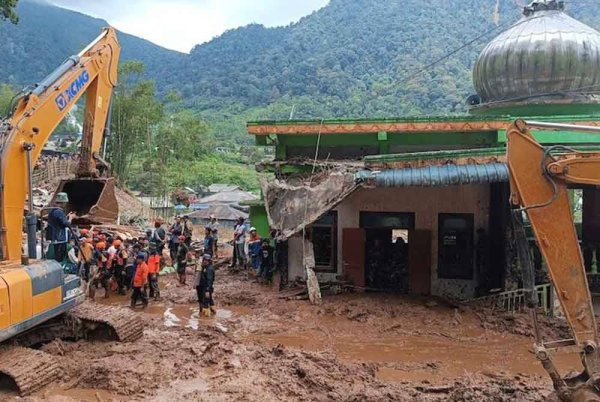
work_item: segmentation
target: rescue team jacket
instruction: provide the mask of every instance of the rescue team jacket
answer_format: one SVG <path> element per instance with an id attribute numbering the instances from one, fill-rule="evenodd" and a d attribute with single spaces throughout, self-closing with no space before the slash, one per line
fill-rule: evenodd
<path id="1" fill-rule="evenodd" d="M 83 243 L 80 247 L 83 261 L 86 263 L 90 263 L 93 261 L 94 253 L 94 248 L 91 244 L 87 243 Z"/>
<path id="2" fill-rule="evenodd" d="M 148 281 L 148 266 L 146 263 L 142 262 L 142 263 L 138 264 L 133 281 L 133 287 L 140 288 L 144 286 Z"/>
<path id="3" fill-rule="evenodd" d="M 127 251 L 123 249 L 119 249 L 117 252 L 116 261 L 117 265 L 120 266 L 124 266 L 127 260 L 128 256 L 128 255 Z"/>
<path id="4" fill-rule="evenodd" d="M 109 259 L 108 252 L 104 251 L 95 250 L 94 255 L 94 259 L 97 267 L 100 268 L 108 268 Z"/>
<path id="5" fill-rule="evenodd" d="M 109 266 L 115 265 L 120 267 L 124 266 L 127 258 L 127 251 L 121 248 L 115 250 L 115 252 L 110 254 L 109 262 Z"/>
<path id="6" fill-rule="evenodd" d="M 157 274 L 160 270 L 160 258 L 162 258 L 158 255 L 151 255 L 148 260 L 148 273 L 151 274 Z"/>

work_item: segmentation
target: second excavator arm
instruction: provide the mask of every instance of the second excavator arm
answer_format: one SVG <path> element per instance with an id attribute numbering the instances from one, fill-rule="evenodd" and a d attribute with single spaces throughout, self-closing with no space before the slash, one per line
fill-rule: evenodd
<path id="1" fill-rule="evenodd" d="M 517 120 L 507 132 L 508 150 L 507 157 L 510 175 L 511 202 L 526 212 L 547 267 L 563 312 L 572 331 L 575 345 L 580 349 L 584 372 L 576 378 L 564 379 L 559 378 L 543 343 L 536 345 L 536 353 L 553 379 L 560 398 L 564 400 L 599 400 L 598 387 L 600 383 L 600 356 L 598 331 L 583 259 L 568 197 L 568 185 L 600 185 L 600 152 L 579 152 L 561 145 L 544 147 L 537 142 L 529 129 L 578 131 L 600 133 L 600 127 L 589 127 Z"/>
<path id="2" fill-rule="evenodd" d="M 85 94 L 85 119 L 81 158 L 78 174 L 82 176 L 93 176 L 95 169 L 95 156 L 100 150 L 109 114 L 113 90 L 117 83 L 117 77 L 120 49 L 115 30 L 107 27 L 99 37 L 77 55 L 71 57 L 32 90 L 19 100 L 13 113 L 4 124 L 0 140 L 0 243 L 3 260 L 15 261 L 21 258 L 23 212 L 28 190 L 28 178 L 32 166 L 36 163 L 44 146 L 53 132 L 77 101 Z"/>

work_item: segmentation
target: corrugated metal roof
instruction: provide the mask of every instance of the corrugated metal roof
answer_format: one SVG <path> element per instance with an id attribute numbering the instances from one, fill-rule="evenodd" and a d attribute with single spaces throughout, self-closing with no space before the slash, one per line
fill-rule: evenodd
<path id="1" fill-rule="evenodd" d="M 191 218 L 204 219 L 209 219 L 212 214 L 218 220 L 229 220 L 233 221 L 240 217 L 246 219 L 248 218 L 248 214 L 238 210 L 228 205 L 222 204 L 214 204 L 208 206 L 189 215 Z"/>
<path id="2" fill-rule="evenodd" d="M 212 195 L 208 196 L 196 201 L 196 203 L 201 204 L 211 204 L 215 203 L 230 204 L 238 203 L 243 201 L 254 200 L 259 198 L 250 193 L 238 189 L 233 191 L 226 191 L 222 192 Z"/>
<path id="3" fill-rule="evenodd" d="M 231 191 L 240 190 L 240 187 L 236 185 L 228 184 L 223 184 L 217 183 L 209 186 L 208 187 L 208 191 L 211 193 L 215 193 Z"/>
<path id="4" fill-rule="evenodd" d="M 433 166 L 421 168 L 415 168 L 397 169 L 378 172 L 365 171 L 359 172 L 355 175 L 355 179 L 359 182 L 365 182 L 370 185 L 374 185 L 378 187 L 408 187 L 412 186 L 427 187 L 462 185 L 484 183 L 507 182 L 509 178 L 508 166 L 503 163 L 490 163 L 492 164 L 468 165 L 455 165 Z"/>

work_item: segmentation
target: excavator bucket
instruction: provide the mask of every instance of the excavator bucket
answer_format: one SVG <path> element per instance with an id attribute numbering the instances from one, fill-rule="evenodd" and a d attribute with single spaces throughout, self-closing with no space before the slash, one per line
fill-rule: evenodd
<path id="1" fill-rule="evenodd" d="M 114 178 L 93 179 L 94 178 L 77 178 L 77 179 L 62 180 L 49 206 L 55 206 L 55 200 L 58 193 L 63 192 L 68 195 L 69 201 L 65 209 L 67 213 L 71 212 L 75 212 L 77 216 L 74 223 L 87 224 L 107 224 L 116 222 L 119 214 L 118 204 L 115 192 L 115 182 Z"/>

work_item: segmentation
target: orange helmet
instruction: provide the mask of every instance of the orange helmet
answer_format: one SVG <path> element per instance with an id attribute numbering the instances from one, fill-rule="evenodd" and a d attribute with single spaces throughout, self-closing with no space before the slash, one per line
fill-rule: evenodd
<path id="1" fill-rule="evenodd" d="M 80 234 L 83 236 L 87 235 L 89 232 L 89 230 L 84 228 L 82 229 L 80 229 Z"/>
<path id="2" fill-rule="evenodd" d="M 99 250 L 105 250 L 106 248 L 106 243 L 102 241 L 101 241 L 96 244 L 96 248 Z"/>
<path id="3" fill-rule="evenodd" d="M 116 239 L 115 241 L 114 239 L 113 246 L 116 248 L 120 247 L 122 245 L 122 241 L 120 239 Z"/>

